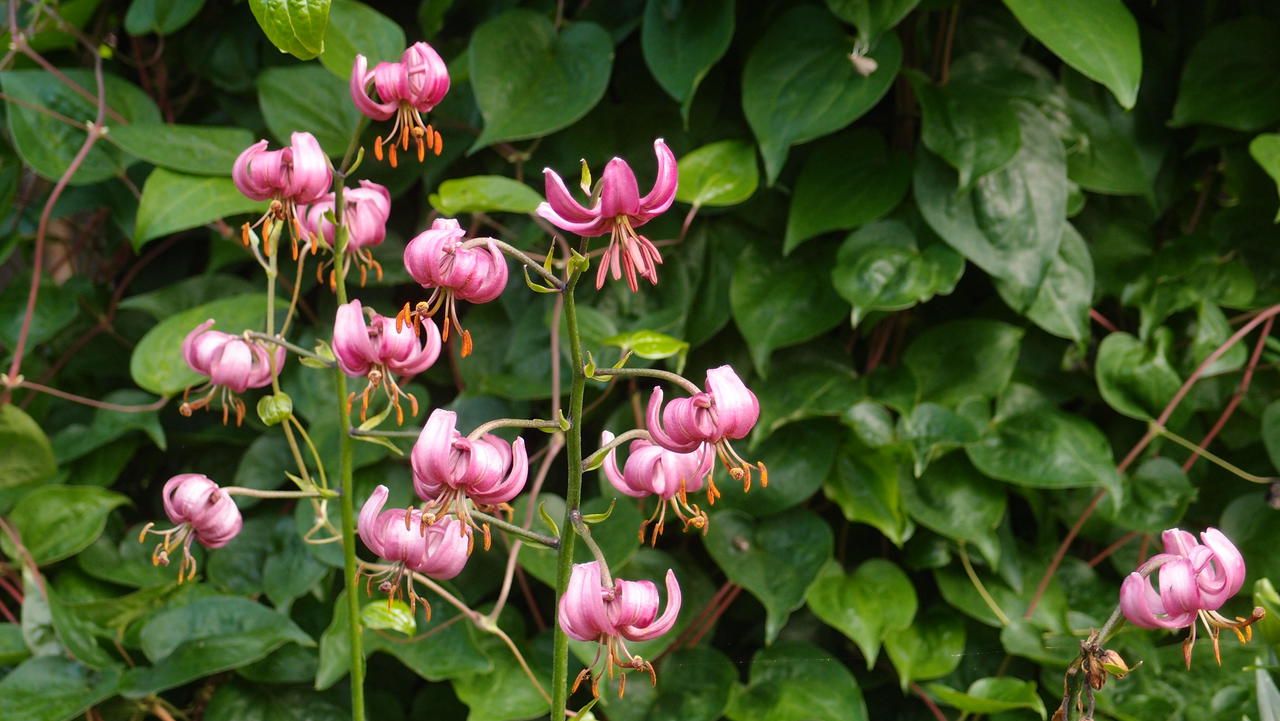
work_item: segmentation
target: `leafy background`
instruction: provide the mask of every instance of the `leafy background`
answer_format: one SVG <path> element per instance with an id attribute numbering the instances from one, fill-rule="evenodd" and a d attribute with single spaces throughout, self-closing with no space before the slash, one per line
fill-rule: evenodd
<path id="1" fill-rule="evenodd" d="M 549 241 L 532 217 L 544 165 L 564 174 L 622 155 L 649 181 L 653 137 L 663 136 L 681 159 L 679 204 L 645 231 L 666 243 L 660 285 L 633 295 L 617 284 L 583 294 L 585 338 L 595 358 L 616 359 L 612 336 L 652 330 L 688 343 L 686 373 L 732 361 L 765 408 L 746 453 L 770 466 L 768 489 L 726 489 L 706 537 L 669 531 L 655 548 L 640 547 L 632 530 L 642 514 L 627 503 L 597 532 L 619 576 L 650 579 L 676 567 L 687 604 L 677 631 L 645 647 L 661 681 L 603 695 L 597 718 L 759 721 L 960 718 L 1045 719 L 1079 639 L 1111 613 L 1120 580 L 1169 526 L 1219 526 L 1244 549 L 1254 602 L 1279 611 L 1275 475 L 1280 464 L 1280 347 L 1268 334 L 1280 299 L 1276 181 L 1280 181 L 1280 9 L 1263 0 L 1206 3 L 1010 0 L 464 2 L 67 0 L 47 4 L 105 55 L 108 127 L 39 227 L 51 190 L 84 140 L 93 104 L 19 51 L 3 62 L 4 141 L 0 146 L 0 342 L 7 365 L 20 335 L 37 232 L 46 242 L 38 301 L 21 370 L 27 380 L 126 406 L 171 399 L 146 413 L 95 410 L 20 388 L 0 410 L 0 510 L 7 522 L 0 568 L 0 718 L 17 721 L 132 719 L 160 707 L 206 721 L 346 718 L 348 712 L 339 557 L 299 540 L 310 519 L 276 503 L 245 503 L 246 530 L 227 548 L 201 556 L 200 582 L 181 585 L 135 541 L 139 523 L 162 518 L 158 487 L 175 472 L 202 471 L 227 484 L 280 487 L 288 454 L 277 429 L 178 416 L 173 396 L 195 379 L 166 348 L 203 317 L 234 327 L 255 324 L 265 303 L 255 266 L 232 229 L 259 208 L 231 184 L 230 162 L 249 142 L 307 128 L 337 157 L 360 120 L 345 90 L 354 54 L 393 60 L 409 41 L 428 39 L 449 62 L 454 87 L 431 119 L 445 136 L 444 155 L 394 169 L 368 160 L 359 173 L 389 186 L 396 200 L 388 241 L 375 252 L 388 274 L 355 294 L 384 312 L 423 295 L 398 266 L 400 248 L 437 213 L 501 227 L 504 240 L 536 253 Z M 529 719 L 546 710 L 504 646 L 437 601 L 433 616 L 367 631 L 372 718 Z M 1126 629 L 1114 644 L 1139 671 L 1100 693 L 1100 718 L 1275 718 L 1280 700 L 1272 675 L 1280 623 L 1269 619 L 1249 647 L 1224 638 L 1221 667 L 1201 640 L 1189 673 L 1174 635 Z M 478 349 L 419 378 L 418 399 L 459 411 L 467 428 L 494 415 L 549 415 L 552 301 L 514 284 L 500 300 L 465 315 Z M 501 621 L 541 674 L 550 674 L 551 556 L 525 548 L 517 600 Z M 82 88 L 93 89 L 92 59 L 67 28 L 34 5 L 19 4 L 23 42 Z M 290 363 L 283 383 L 317 438 L 337 438 L 328 375 Z M 587 435 L 632 427 L 645 386 L 590 387 Z M 405 461 L 365 445 L 356 456 L 359 496 L 384 481 L 408 498 Z M 503 542 L 449 586 L 476 609 L 494 602 Z M 334 300 L 304 273 L 302 343 L 327 336 Z M 1153 420 L 1260 477 L 1250 482 L 1147 432 Z M 591 483 L 589 507 L 605 508 L 611 488 Z M 1247 615 L 1248 593 L 1228 608 Z"/>

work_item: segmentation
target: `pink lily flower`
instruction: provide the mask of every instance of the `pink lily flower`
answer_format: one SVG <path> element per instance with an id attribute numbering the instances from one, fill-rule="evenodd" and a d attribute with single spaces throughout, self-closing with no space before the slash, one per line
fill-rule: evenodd
<path id="1" fill-rule="evenodd" d="M 385 187 L 367 180 L 361 180 L 359 188 L 346 189 L 344 193 L 344 219 L 349 231 L 346 260 L 348 267 L 353 256 L 359 264 L 362 286 L 366 284 L 368 268 L 373 268 L 379 281 L 383 278 L 381 265 L 375 260 L 369 248 L 382 243 L 385 237 L 391 204 L 390 194 Z M 321 244 L 332 250 L 335 242 L 335 227 L 325 216 L 334 211 L 336 197 L 334 193 L 327 193 L 310 205 L 300 206 L 297 210 L 300 222 L 308 237 L 307 245 L 314 254 Z M 317 278 L 323 280 L 323 263 L 317 270 Z M 334 272 L 330 272 L 330 286 L 334 285 Z"/>
<path id="2" fill-rule="evenodd" d="M 369 583 L 379 579 L 379 589 L 394 599 L 398 594 L 402 583 L 413 608 L 421 597 L 416 593 L 410 572 L 417 572 L 438 580 L 447 580 L 457 575 L 466 564 L 474 543 L 470 528 L 456 518 L 425 515 L 420 510 L 398 508 L 383 510 L 389 493 L 386 486 L 378 485 L 363 506 L 358 517 L 357 531 L 365 546 L 378 556 L 392 563 L 391 568 L 371 575 Z"/>
<path id="3" fill-rule="evenodd" d="M 465 437 L 455 429 L 457 417 L 453 411 L 436 409 L 431 414 L 411 452 L 414 489 L 418 496 L 428 503 L 428 511 L 452 512 L 472 527 L 477 527 L 470 515 L 466 499 L 478 506 L 502 506 L 519 494 L 527 482 L 528 460 L 523 439 L 519 437 L 511 444 L 492 434 L 485 434 L 478 438 Z M 485 538 L 485 550 L 491 543 L 487 525 L 482 527 Z"/>
<path id="4" fill-rule="evenodd" d="M 1232 629 L 1243 643 L 1251 639 L 1251 624 L 1260 619 L 1259 609 L 1248 619 L 1238 617 L 1233 621 L 1218 613 L 1217 609 L 1242 588 L 1245 577 L 1245 564 L 1237 548 L 1218 529 L 1210 528 L 1201 534 L 1202 546 L 1191 533 L 1175 528 L 1162 532 L 1165 553 L 1155 555 L 1123 581 L 1120 594 L 1121 611 L 1130 622 L 1141 627 L 1175 629 L 1188 627 L 1192 630 L 1182 646 L 1188 669 L 1196 633 L 1195 620 L 1199 618 L 1212 639 L 1216 658 L 1220 665 L 1219 634 L 1222 628 Z M 1149 576 L 1158 573 L 1159 592 L 1152 587 Z"/>
<path id="5" fill-rule="evenodd" d="M 681 605 L 681 591 L 673 571 L 668 570 L 665 579 L 668 600 L 666 609 L 658 616 L 659 598 L 657 587 L 652 582 L 618 580 L 610 585 L 603 579 L 599 562 L 592 562 L 573 565 L 570 579 L 564 594 L 559 600 L 557 617 L 561 628 L 569 637 L 581 641 L 598 641 L 605 658 L 604 669 L 612 677 L 613 669 L 649 671 L 656 685 L 656 676 L 651 663 L 630 652 L 625 641 L 639 642 L 654 639 L 668 632 L 675 624 Z M 598 653 L 597 660 L 580 673 L 574 684 L 574 689 L 587 676 L 591 675 L 600 657 Z M 592 684 L 593 695 L 598 696 L 597 685 L 599 676 L 598 672 Z M 620 693 L 626 687 L 624 674 Z"/>
<path id="6" fill-rule="evenodd" d="M 508 272 L 505 258 L 491 238 L 478 238 L 463 242 L 465 233 L 455 219 L 438 218 L 431 227 L 411 240 L 404 250 L 404 264 L 410 275 L 425 288 L 435 288 L 427 301 L 418 303 L 415 311 L 411 312 L 408 303 L 397 317 L 399 324 L 412 324 L 412 316 L 431 316 L 443 308 L 446 315 L 442 323 L 443 338 L 447 341 L 451 326 L 462 336 L 462 357 L 471 354 L 471 335 L 460 326 L 455 302 L 460 299 L 473 303 L 485 303 L 496 299 L 506 287 Z"/>
<path id="7" fill-rule="evenodd" d="M 415 139 L 418 162 L 423 161 L 427 148 L 439 155 L 442 150 L 442 136 L 421 118 L 443 99 L 450 87 L 447 65 L 433 48 L 425 42 L 417 42 L 404 51 L 399 62 L 380 62 L 369 72 L 366 56 L 357 54 L 350 79 L 350 91 L 356 107 L 365 115 L 376 120 L 385 121 L 396 115 L 396 121 L 384 142 L 382 135 L 377 136 L 374 152 L 380 162 L 383 158 L 383 144 L 389 144 L 389 158 L 392 168 L 397 166 L 397 144 L 408 151 L 410 135 Z M 376 90 L 377 100 L 369 96 L 370 86 Z"/>
<path id="8" fill-rule="evenodd" d="M 714 445 L 719 458 L 734 479 L 744 481 L 744 492 L 750 489 L 752 470 L 759 467 L 762 486 L 768 486 L 767 470 L 763 463 L 748 464 L 732 447 L 728 440 L 744 438 L 758 421 L 760 409 L 757 398 L 745 385 L 729 365 L 707 370 L 705 390 L 688 398 L 674 399 L 662 410 L 663 392 L 659 386 L 654 388 L 647 409 L 647 428 L 654 442 L 670 451 L 688 454 L 704 443 Z M 708 496 L 712 503 L 720 495 L 713 482 L 709 481 Z"/>
<path id="9" fill-rule="evenodd" d="M 629 455 L 620 473 L 616 460 L 617 449 L 611 449 L 603 464 L 605 475 L 615 489 L 626 495 L 637 498 L 656 495 L 661 499 L 650 518 L 642 523 L 639 530 L 640 539 L 643 543 L 646 527 L 651 523 L 655 523 L 650 543 L 654 545 L 664 526 L 666 509 L 669 505 L 688 531 L 689 526 L 707 531 L 707 513 L 688 501 L 687 494 L 701 490 L 704 478 L 710 474 L 715 457 L 710 446 L 701 443 L 692 453 L 681 453 L 668 450 L 657 444 L 642 439 L 631 442 Z M 606 431 L 602 435 L 602 445 L 607 445 L 614 439 L 613 434 Z"/>
<path id="10" fill-rule="evenodd" d="M 148 523 L 140 533 L 139 543 L 149 534 L 159 535 L 164 540 L 153 550 L 152 561 L 154 565 L 169 565 L 169 552 L 180 546 L 183 552 L 183 559 L 180 565 L 179 582 L 195 578 L 196 562 L 189 549 L 193 540 L 208 548 L 221 548 L 231 541 L 242 529 L 242 517 L 232 497 L 204 474 L 188 473 L 175 476 L 166 482 L 162 492 L 163 503 L 166 514 L 175 527 L 160 531 L 152 530 L 154 524 Z"/>
<path id="11" fill-rule="evenodd" d="M 655 245 L 635 230 L 668 209 L 674 200 L 678 178 L 676 158 L 660 137 L 653 143 L 658 162 L 657 178 L 650 192 L 642 197 L 633 171 L 623 159 L 615 157 L 607 164 L 599 184 L 598 195 L 589 209 L 573 199 L 560 176 L 549 168 L 544 169 L 546 201 L 537 206 L 536 213 L 563 230 L 586 237 L 610 234 L 610 243 L 603 256 L 597 272 L 596 288 L 602 287 L 607 272 L 611 271 L 615 281 L 625 276 L 631 292 L 638 290 L 637 275 L 656 285 L 657 281 L 656 265 L 663 261 Z"/>
<path id="12" fill-rule="evenodd" d="M 288 227 L 293 245 L 293 258 L 297 257 L 297 245 L 301 231 L 298 226 L 296 205 L 315 202 L 329 190 L 332 183 L 332 173 L 328 159 L 313 135 L 306 132 L 294 132 L 291 136 L 291 145 L 276 151 L 267 151 L 268 141 L 260 140 L 241 153 L 233 165 L 232 177 L 237 187 L 245 196 L 257 201 L 272 200 L 269 210 L 252 227 L 263 225 L 263 238 L 269 255 L 272 235 L 272 220 L 283 222 Z M 242 241 L 248 246 L 250 225 L 246 223 L 242 228 Z"/>
<path id="13" fill-rule="evenodd" d="M 354 300 L 337 308 L 332 347 L 338 364 L 345 374 L 354 378 L 367 377 L 369 381 L 362 394 L 361 420 L 366 419 L 370 392 L 382 386 L 389 402 L 396 409 L 397 423 L 404 423 L 400 402 L 401 395 L 407 397 L 411 405 L 411 415 L 417 416 L 418 403 L 413 395 L 402 390 L 400 385 L 433 365 L 441 350 L 440 334 L 429 317 L 420 319 L 427 339 L 423 346 L 413 328 L 397 327 L 395 320 L 369 311 L 370 322 L 366 324 L 364 311 L 359 300 Z M 355 395 L 353 391 L 348 397 L 348 414 Z"/>
<path id="14" fill-rule="evenodd" d="M 286 358 L 285 349 L 277 345 L 270 354 L 261 344 L 248 342 L 241 336 L 233 335 L 209 329 L 216 321 L 210 319 L 193 329 L 186 337 L 182 345 L 183 359 L 192 370 L 211 379 L 208 383 L 196 390 L 197 394 L 209 390 L 204 397 L 192 402 L 186 400 L 191 388 L 184 391 L 184 401 L 179 410 L 182 415 L 189 417 L 193 411 L 209 405 L 219 389 L 224 425 L 227 421 L 229 409 L 235 408 L 237 426 L 241 423 L 245 414 L 245 404 L 235 395 L 248 389 L 267 386 L 283 367 Z"/>

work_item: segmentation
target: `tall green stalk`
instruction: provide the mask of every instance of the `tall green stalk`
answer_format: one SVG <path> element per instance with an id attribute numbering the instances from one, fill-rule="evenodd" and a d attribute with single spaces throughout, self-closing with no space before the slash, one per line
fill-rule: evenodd
<path id="1" fill-rule="evenodd" d="M 357 571 L 355 515 L 353 503 L 353 440 L 350 434 L 351 426 L 346 404 L 347 392 L 347 379 L 340 367 L 334 366 L 337 389 L 337 403 L 340 420 L 340 462 L 339 473 L 341 493 L 340 504 L 346 595 L 349 617 L 350 677 L 353 721 L 365 721 L 364 690 L 365 669 L 360 619 L 359 590 Z M 344 187 L 345 178 L 339 174 L 335 190 L 334 214 L 336 223 L 334 261 L 335 291 L 338 305 L 346 304 L 348 300 L 345 284 L 345 258 L 349 235 L 343 223 L 345 214 Z"/>
<path id="2" fill-rule="evenodd" d="M 571 355 L 571 379 L 569 417 L 571 425 L 566 437 L 566 448 L 568 471 L 568 482 L 566 494 L 566 515 L 562 523 L 556 587 L 558 598 L 564 594 L 568 584 L 573 558 L 575 536 L 571 514 L 580 508 L 583 475 L 581 421 L 586 378 L 574 294 L 582 270 L 574 268 L 564 291 L 564 308 Z M 557 622 L 555 629 L 553 656 L 552 699 L 550 710 L 550 721 L 562 720 L 567 701 L 568 671 L 568 637 Z"/>

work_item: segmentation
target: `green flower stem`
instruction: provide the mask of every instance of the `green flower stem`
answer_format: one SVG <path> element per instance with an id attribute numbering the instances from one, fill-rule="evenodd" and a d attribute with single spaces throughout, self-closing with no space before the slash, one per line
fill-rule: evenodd
<path id="1" fill-rule="evenodd" d="M 229 495 L 241 495 L 259 498 L 276 499 L 317 498 L 336 498 L 339 494 L 331 490 L 320 489 L 313 491 L 294 491 L 264 490 L 241 487 L 232 486 L 222 488 Z"/>
<path id="2" fill-rule="evenodd" d="M 565 289 L 565 283 L 546 269 L 539 263 L 520 250 L 503 241 L 493 238 L 475 238 L 464 243 L 462 247 L 467 248 L 477 247 L 492 242 L 505 254 L 517 259 L 529 268 L 535 271 L 541 278 L 549 283 L 552 288 Z"/>
<path id="3" fill-rule="evenodd" d="M 607 588 L 612 588 L 614 584 L 603 552 L 595 542 L 592 536 L 589 526 L 585 523 L 581 511 L 575 508 L 568 513 L 576 533 L 582 538 L 598 564 L 602 584 Z"/>
<path id="4" fill-rule="evenodd" d="M 352 428 L 348 434 L 354 437 L 358 436 L 381 437 L 404 438 L 416 438 L 420 435 L 420 431 L 416 430 L 386 430 L 368 429 Z"/>
<path id="5" fill-rule="evenodd" d="M 1007 627 L 1012 623 L 990 594 L 972 566 L 963 542 L 958 544 L 958 554 L 965 571 L 978 594 L 997 618 L 1003 626 Z"/>
<path id="6" fill-rule="evenodd" d="M 468 512 L 478 522 L 491 525 L 498 529 L 521 538 L 553 549 L 560 548 L 560 541 L 554 537 L 540 534 L 478 510 L 472 509 Z"/>
<path id="7" fill-rule="evenodd" d="M 573 514 L 580 507 L 583 473 L 581 419 L 586 378 L 584 371 L 582 346 L 574 297 L 574 291 L 582 271 L 576 267 L 570 274 L 563 297 L 568 339 L 570 346 L 572 366 L 569 412 L 571 426 L 566 435 L 566 446 L 568 470 L 568 481 L 566 493 L 566 513 L 563 525 L 567 529 L 573 522 Z M 553 721 L 563 720 L 567 699 L 568 683 L 568 637 L 557 622 L 554 629 L 552 696 L 549 718 Z M 563 596 L 567 587 L 572 564 L 575 534 L 565 532 L 561 538 L 556 586 L 557 598 Z"/>
<path id="8" fill-rule="evenodd" d="M 365 721 L 364 685 L 365 669 L 360 616 L 358 572 L 355 539 L 356 535 L 353 499 L 353 440 L 350 434 L 351 424 L 346 405 L 347 389 L 347 378 L 341 369 L 335 366 L 334 370 L 337 386 L 336 399 L 337 411 L 340 417 L 340 463 L 339 474 L 341 494 L 340 503 L 346 598 L 350 620 L 349 631 L 350 670 L 353 721 Z M 345 262 L 349 233 L 344 224 L 345 207 L 344 192 L 345 175 L 335 171 L 335 197 L 334 210 L 336 227 L 334 257 L 336 299 L 339 306 L 348 302 L 345 280 Z"/>
<path id="9" fill-rule="evenodd" d="M 651 440 L 648 431 L 641 429 L 633 429 L 618 436 L 592 454 L 583 461 L 583 468 L 584 472 L 598 466 L 610 451 L 632 440 Z"/>
<path id="10" fill-rule="evenodd" d="M 487 422 L 477 427 L 466 436 L 473 441 L 494 429 L 507 427 L 560 430 L 560 423 L 554 420 L 501 418 Z"/>
<path id="11" fill-rule="evenodd" d="M 1247 472 L 1204 448 L 1174 433 L 1163 426 L 1153 422 L 1150 429 L 1157 435 L 1164 437 L 1219 466 L 1225 470 L 1249 482 L 1260 484 L 1270 484 L 1277 479 L 1260 476 Z"/>
<path id="12" fill-rule="evenodd" d="M 313 442 L 305 428 L 299 420 L 292 413 L 287 419 L 286 426 L 291 422 L 296 428 L 298 432 L 302 437 L 308 448 L 313 460 L 316 464 L 318 473 L 320 477 L 320 487 L 327 489 L 328 483 L 323 462 Z M 309 478 L 306 473 L 305 465 L 302 465 L 304 478 Z M 288 431 L 287 426 L 286 429 L 286 435 L 292 439 L 292 435 Z"/>
<path id="13" fill-rule="evenodd" d="M 335 361 L 318 355 L 295 344 L 289 342 L 278 336 L 248 331 L 244 334 L 251 338 L 265 342 L 281 346 L 294 353 L 301 356 L 310 358 L 322 363 L 331 369 L 337 365 Z"/>
<path id="14" fill-rule="evenodd" d="M 679 385 L 692 395 L 703 392 L 695 384 L 682 376 L 671 372 L 646 368 L 595 368 L 593 376 L 640 377 L 650 377 L 668 381 Z"/>

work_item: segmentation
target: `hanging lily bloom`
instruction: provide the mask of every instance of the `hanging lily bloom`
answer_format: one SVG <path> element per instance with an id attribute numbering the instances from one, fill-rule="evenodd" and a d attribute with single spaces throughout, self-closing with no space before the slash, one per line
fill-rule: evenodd
<path id="1" fill-rule="evenodd" d="M 186 389 L 179 413 L 188 417 L 196 410 L 209 405 L 216 395 L 220 398 L 224 423 L 228 422 L 228 409 L 235 408 L 236 422 L 240 426 L 245 414 L 245 404 L 236 395 L 249 389 L 269 385 L 282 368 L 286 359 L 285 348 L 276 345 L 270 354 L 260 343 L 247 341 L 244 337 L 211 330 L 214 320 L 209 319 L 191 331 L 185 338 L 182 345 L 183 359 L 192 370 L 210 378 L 209 382 L 195 390 L 196 394 L 208 392 L 193 402 L 186 401 L 193 388 Z"/>
<path id="2" fill-rule="evenodd" d="M 297 205 L 316 202 L 329 190 L 332 183 L 332 173 L 328 159 L 313 135 L 306 132 L 294 132 L 291 136 L 291 144 L 279 150 L 267 151 L 268 142 L 262 139 L 242 152 L 233 165 L 233 180 L 240 191 L 251 199 L 259 201 L 271 200 L 269 210 L 251 226 L 247 223 L 242 226 L 242 239 L 245 245 L 250 245 L 250 229 L 263 225 L 263 238 L 269 256 L 273 233 L 279 233 L 279 223 L 285 223 L 292 241 L 294 258 L 298 256 L 297 245 L 302 235 L 297 218 Z"/>
<path id="3" fill-rule="evenodd" d="M 1155 555 L 1126 578 L 1121 587 L 1120 608 L 1130 622 L 1141 627 L 1174 629 L 1189 627 L 1190 633 L 1183 645 L 1184 658 L 1189 669 L 1192 649 L 1196 636 L 1195 622 L 1198 617 L 1212 638 L 1215 656 L 1220 664 L 1219 633 L 1224 628 L 1233 630 L 1243 644 L 1252 638 L 1251 625 L 1262 617 L 1262 609 L 1256 609 L 1251 617 L 1229 620 L 1216 610 L 1241 589 L 1245 578 L 1245 564 L 1237 548 L 1218 529 L 1210 528 L 1201 534 L 1202 546 L 1191 533 L 1174 528 L 1162 532 L 1165 553 Z M 1152 587 L 1149 576 L 1158 573 L 1159 592 Z"/>
<path id="4" fill-rule="evenodd" d="M 419 404 L 413 395 L 402 390 L 400 384 L 429 368 L 438 358 L 441 347 L 440 333 L 430 318 L 421 318 L 426 338 L 424 345 L 412 328 L 398 327 L 395 320 L 369 311 L 369 324 L 365 320 L 365 310 L 358 299 L 340 306 L 336 315 L 333 339 L 333 350 L 339 366 L 347 375 L 354 378 L 367 377 L 368 383 L 362 393 L 361 420 L 366 420 L 370 393 L 381 386 L 396 412 L 397 423 L 404 423 L 400 397 L 407 397 L 411 405 L 411 415 L 417 416 Z M 356 394 L 352 391 L 347 398 L 347 411 L 349 415 Z"/>
<path id="5" fill-rule="evenodd" d="M 413 325 L 414 318 L 428 317 L 443 309 L 444 317 L 441 322 L 442 336 L 447 342 L 451 326 L 461 337 L 461 355 L 465 357 L 471 353 L 472 343 L 470 333 L 463 329 L 458 319 L 456 304 L 458 299 L 474 303 L 485 303 L 496 299 L 505 289 L 508 277 L 507 261 L 491 238 L 477 238 L 463 242 L 465 234 L 456 220 L 441 218 L 434 220 L 431 228 L 412 239 L 405 248 L 404 261 L 407 271 L 422 287 L 434 289 L 428 300 L 417 304 L 412 312 L 407 302 L 397 318 L 398 325 Z"/>
<path id="6" fill-rule="evenodd" d="M 705 390 L 688 398 L 674 399 L 662 410 L 663 392 L 659 386 L 654 388 L 647 409 L 647 428 L 654 442 L 670 451 L 688 454 L 704 443 L 715 446 L 717 455 L 734 480 L 744 481 L 744 492 L 750 489 L 753 469 L 759 468 L 762 486 L 768 486 L 767 469 L 763 463 L 749 464 L 732 447 L 728 440 L 744 438 L 755 425 L 760 413 L 758 400 L 729 365 L 707 370 Z M 708 500 L 713 503 L 720 494 L 708 477 Z"/>
<path id="7" fill-rule="evenodd" d="M 386 226 L 390 212 L 390 195 L 385 186 L 362 179 L 359 187 L 344 190 L 344 220 L 349 232 L 344 275 L 353 257 L 359 265 L 362 287 L 367 281 L 367 271 L 372 267 L 379 282 L 383 275 L 382 267 L 373 257 L 370 247 L 381 244 L 385 238 Z M 334 211 L 336 197 L 334 193 L 328 193 L 311 204 L 297 208 L 300 222 L 307 237 L 307 245 L 313 254 L 322 245 L 331 251 L 335 248 L 335 229 L 333 224 L 326 216 Z M 317 279 L 323 283 L 323 271 L 327 263 L 322 263 L 317 270 Z M 335 284 L 334 271 L 330 271 L 329 281 L 332 288 Z"/>
<path id="8" fill-rule="evenodd" d="M 678 173 L 675 157 L 660 137 L 653 144 L 658 163 L 657 177 L 650 192 L 641 197 L 633 170 L 623 159 L 615 157 L 607 165 L 592 199 L 593 203 L 590 208 L 583 206 L 572 197 L 560 176 L 549 168 L 544 169 L 546 201 L 537 206 L 536 213 L 563 230 L 585 237 L 610 235 L 610 243 L 603 256 L 597 272 L 596 288 L 602 287 L 607 271 L 617 280 L 625 276 L 629 289 L 634 292 L 638 289 L 637 274 L 656 286 L 657 280 L 656 265 L 663 261 L 655 245 L 634 230 L 668 209 L 674 200 L 677 187 Z"/>
<path id="9" fill-rule="evenodd" d="M 179 570 L 179 583 L 195 578 L 196 562 L 189 549 L 193 540 L 210 549 L 223 547 L 239 533 L 242 527 L 242 517 L 231 496 L 204 474 L 189 473 L 175 476 L 167 481 L 162 492 L 164 509 L 169 519 L 175 526 L 165 530 L 152 530 L 154 523 L 148 523 L 140 533 L 139 542 L 143 542 L 148 534 L 160 535 L 163 540 L 153 551 L 152 562 L 156 565 L 169 565 L 169 552 L 181 546 L 183 555 Z"/>
<path id="10" fill-rule="evenodd" d="M 474 542 L 471 529 L 454 517 L 433 518 L 416 509 L 383 509 L 388 497 L 388 487 L 379 484 L 359 512 L 357 531 L 366 547 L 379 557 L 391 562 L 390 568 L 370 575 L 366 587 L 377 580 L 381 591 L 388 594 L 389 602 L 396 598 L 402 585 L 413 609 L 421 597 L 416 593 L 411 572 L 421 573 L 437 580 L 446 580 L 454 577 L 464 568 Z M 424 600 L 429 618 L 430 605 Z"/>
<path id="11" fill-rule="evenodd" d="M 596 641 L 600 644 L 596 659 L 578 675 L 573 687 L 575 691 L 583 679 L 594 674 L 592 695 L 599 696 L 597 686 L 600 674 L 593 671 L 604 655 L 604 670 L 611 678 L 615 667 L 624 673 L 620 681 L 619 696 L 625 691 L 625 672 L 631 670 L 647 670 L 656 686 L 656 674 L 651 663 L 630 652 L 626 645 L 627 641 L 637 642 L 650 640 L 665 634 L 673 627 L 679 613 L 682 597 L 675 575 L 670 569 L 666 572 L 667 607 L 659 617 L 659 595 L 656 585 L 649 581 L 605 581 L 597 561 L 574 565 L 564 594 L 559 600 L 557 617 L 561 628 L 571 638 L 581 641 Z"/>
<path id="12" fill-rule="evenodd" d="M 428 502 L 427 511 L 434 514 L 453 513 L 471 527 L 477 527 L 469 512 L 468 499 L 478 507 L 501 509 L 523 489 L 527 480 L 528 460 L 523 439 L 518 438 L 510 444 L 495 435 L 486 433 L 478 438 L 463 437 L 455 428 L 457 417 L 453 411 L 436 409 L 431 414 L 411 452 L 414 489 L 418 496 Z M 490 547 L 490 534 L 487 524 L 482 527 L 485 550 Z"/>
<path id="13" fill-rule="evenodd" d="M 708 518 L 706 512 L 688 501 L 687 494 L 701 490 L 704 478 L 710 474 L 715 457 L 710 446 L 702 443 L 691 453 L 681 453 L 668 450 L 652 442 L 641 439 L 631 442 L 629 455 L 620 473 L 616 460 L 617 449 L 611 449 L 603 464 L 605 474 L 613 487 L 623 494 L 639 498 L 657 494 L 660 501 L 650 518 L 642 523 L 639 530 L 640 541 L 644 541 L 645 531 L 650 523 L 654 524 L 650 541 L 652 546 L 663 530 L 668 505 L 683 523 L 686 531 L 691 527 L 707 531 Z M 602 435 L 602 446 L 613 441 L 614 435 L 606 431 Z"/>
<path id="14" fill-rule="evenodd" d="M 383 121 L 395 116 L 396 120 L 385 141 L 379 134 L 374 147 L 375 158 L 383 160 L 383 144 L 388 145 L 389 159 L 392 168 L 397 166 L 397 145 L 407 152 L 412 135 L 419 163 L 424 160 L 426 149 L 438 155 L 442 152 L 442 136 L 421 118 L 440 102 L 449 90 L 450 82 L 447 66 L 437 52 L 426 42 L 417 42 L 404 51 L 399 62 L 379 62 L 371 72 L 366 57 L 357 54 L 350 78 L 350 91 L 356 107 L 364 114 L 373 119 Z M 377 100 L 369 96 L 371 86 L 375 89 Z"/>

